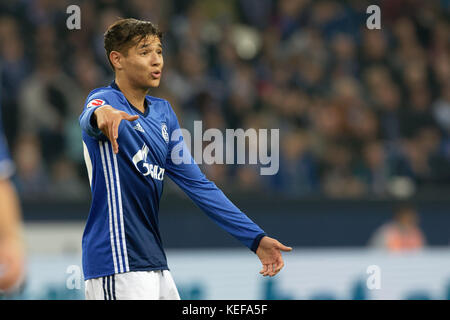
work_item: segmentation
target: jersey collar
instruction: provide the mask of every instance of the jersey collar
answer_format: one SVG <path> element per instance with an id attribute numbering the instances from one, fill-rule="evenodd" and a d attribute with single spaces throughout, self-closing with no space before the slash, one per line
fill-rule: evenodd
<path id="1" fill-rule="evenodd" d="M 145 104 L 146 104 L 145 108 L 145 112 L 143 113 L 137 108 L 131 104 L 125 96 L 124 96 L 128 103 L 130 107 L 134 110 L 140 115 L 144 116 L 144 117 L 148 115 L 150 108 L 151 101 L 150 101 L 146 95 L 145 99 Z M 110 87 L 121 92 L 123 96 L 123 94 L 122 92 L 116 83 L 115 80 L 113 80 L 110 85 Z"/>

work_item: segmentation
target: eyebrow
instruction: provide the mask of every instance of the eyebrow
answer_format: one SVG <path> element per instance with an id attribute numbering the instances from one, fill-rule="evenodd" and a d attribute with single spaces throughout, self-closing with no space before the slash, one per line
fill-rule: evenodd
<path id="1" fill-rule="evenodd" d="M 143 49 L 151 45 L 147 43 L 145 43 L 143 44 L 139 47 L 139 49 Z M 162 50 L 162 45 L 159 43 L 156 45 L 159 46 Z"/>

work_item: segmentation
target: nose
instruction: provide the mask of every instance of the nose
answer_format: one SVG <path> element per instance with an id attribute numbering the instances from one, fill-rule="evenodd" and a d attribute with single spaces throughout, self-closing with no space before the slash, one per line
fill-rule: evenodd
<path id="1" fill-rule="evenodd" d="M 162 57 L 158 54 L 154 53 L 152 56 L 151 63 L 152 67 L 158 67 L 162 65 L 162 61 L 163 61 Z"/>

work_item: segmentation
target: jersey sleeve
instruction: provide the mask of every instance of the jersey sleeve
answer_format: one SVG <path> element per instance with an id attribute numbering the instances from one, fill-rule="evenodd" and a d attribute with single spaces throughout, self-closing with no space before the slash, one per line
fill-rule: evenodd
<path id="1" fill-rule="evenodd" d="M 6 179 L 10 178 L 13 174 L 15 170 L 15 167 L 13 162 L 9 154 L 5 137 L 1 131 L 1 126 L 0 128 L 0 180 Z"/>
<path id="2" fill-rule="evenodd" d="M 92 116 L 96 109 L 100 107 L 105 105 L 109 105 L 108 99 L 105 94 L 99 94 L 95 94 L 91 95 L 87 98 L 82 112 L 79 118 L 79 122 L 82 130 L 83 130 L 90 136 L 98 140 L 106 140 L 106 137 L 96 125 L 96 124 L 91 121 Z"/>
<path id="3" fill-rule="evenodd" d="M 218 225 L 254 252 L 256 253 L 260 240 L 267 234 L 257 225 L 232 203 L 214 183 L 207 179 L 193 159 L 188 150 L 181 134 L 179 124 L 175 114 L 169 104 L 170 137 L 169 150 L 166 162 L 166 173 L 189 197 L 204 212 Z"/>

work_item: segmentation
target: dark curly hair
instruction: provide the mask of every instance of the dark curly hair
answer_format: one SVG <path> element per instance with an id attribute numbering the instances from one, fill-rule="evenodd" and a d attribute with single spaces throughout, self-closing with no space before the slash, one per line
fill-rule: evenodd
<path id="1" fill-rule="evenodd" d="M 106 51 L 107 58 L 113 70 L 115 69 L 109 58 L 111 51 L 118 51 L 125 55 L 127 54 L 129 48 L 139 43 L 141 40 L 150 35 L 156 36 L 162 41 L 162 32 L 152 22 L 139 20 L 132 18 L 127 18 L 125 19 L 121 19 L 110 25 L 104 35 L 104 47 Z"/>

